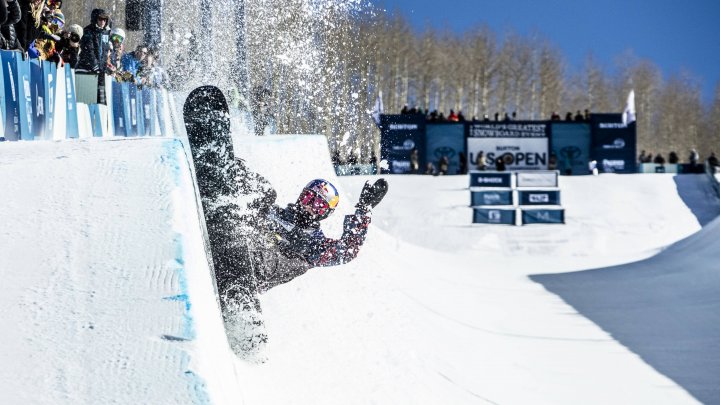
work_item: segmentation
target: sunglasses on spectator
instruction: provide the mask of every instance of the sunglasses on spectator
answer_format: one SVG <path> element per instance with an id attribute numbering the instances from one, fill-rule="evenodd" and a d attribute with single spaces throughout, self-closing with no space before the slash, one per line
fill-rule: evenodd
<path id="1" fill-rule="evenodd" d="M 111 39 L 113 42 L 117 42 L 122 43 L 124 39 L 122 36 L 118 35 L 113 35 L 112 34 Z"/>
<path id="2" fill-rule="evenodd" d="M 325 214 L 330 208 L 328 202 L 314 192 L 310 190 L 306 190 L 301 196 L 300 201 L 304 206 L 309 207 L 314 214 L 321 216 Z"/>

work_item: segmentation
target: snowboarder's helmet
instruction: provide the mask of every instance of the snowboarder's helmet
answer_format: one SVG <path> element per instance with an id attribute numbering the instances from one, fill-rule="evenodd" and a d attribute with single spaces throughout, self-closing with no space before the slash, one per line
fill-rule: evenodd
<path id="1" fill-rule="evenodd" d="M 323 179 L 315 179 L 306 185 L 303 189 L 298 199 L 298 204 L 308 208 L 315 215 L 316 219 L 321 220 L 326 218 L 332 213 L 339 203 L 339 195 L 336 188 L 329 182 Z"/>

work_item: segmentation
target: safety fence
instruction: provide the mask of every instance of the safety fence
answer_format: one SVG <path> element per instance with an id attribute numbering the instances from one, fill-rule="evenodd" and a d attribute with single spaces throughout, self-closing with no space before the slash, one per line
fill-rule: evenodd
<path id="1" fill-rule="evenodd" d="M 37 60 L 26 60 L 21 53 L 13 51 L 0 51 L 2 78 L 0 82 L 0 125 L 3 129 L 0 141 L 57 140 L 88 137 L 175 136 L 180 133 L 179 121 L 175 113 L 175 102 L 167 90 L 158 88 L 141 88 L 131 83 L 121 83 L 108 76 L 98 80 L 98 75 L 76 72 L 69 65 Z"/>

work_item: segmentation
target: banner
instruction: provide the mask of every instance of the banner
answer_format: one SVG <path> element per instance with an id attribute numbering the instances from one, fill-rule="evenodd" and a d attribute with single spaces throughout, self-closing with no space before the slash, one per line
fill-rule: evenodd
<path id="1" fill-rule="evenodd" d="M 487 187 L 510 188 L 512 187 L 512 172 L 495 172 L 475 171 L 471 171 L 469 174 L 470 182 L 469 187 Z"/>
<path id="2" fill-rule="evenodd" d="M 515 225 L 516 221 L 516 209 L 512 208 L 505 209 L 497 208 L 473 208 L 473 223 L 492 224 L 498 224 Z"/>
<path id="3" fill-rule="evenodd" d="M 448 174 L 459 174 L 460 160 L 460 155 L 465 153 L 465 125 L 461 123 L 430 123 L 426 125 L 426 146 L 425 161 L 433 163 L 438 170 L 438 161 L 444 156 L 448 158 L 449 162 Z"/>
<path id="4" fill-rule="evenodd" d="M 425 142 L 425 116 L 421 114 L 408 114 L 404 115 L 381 115 L 381 124 L 382 128 L 381 137 L 381 159 L 387 161 L 389 165 L 387 170 L 383 169 L 383 173 L 402 174 L 411 172 L 410 157 L 412 151 L 416 149 L 418 153 L 419 165 L 419 171 L 424 172 L 426 163 Z"/>
<path id="5" fill-rule="evenodd" d="M 505 170 L 544 170 L 548 168 L 548 142 L 547 138 L 468 138 L 467 143 L 468 155 L 473 162 L 479 152 L 483 151 L 487 160 L 488 168 L 493 169 L 497 168 L 495 160 L 499 157 L 502 157 L 505 163 Z"/>
<path id="6" fill-rule="evenodd" d="M 76 103 L 74 77 L 74 71 L 71 69 L 69 64 L 65 64 L 64 67 L 58 69 L 65 71 L 62 73 L 59 72 L 58 76 L 64 77 L 66 91 L 64 96 L 66 104 L 66 118 L 67 138 L 78 138 L 80 134 L 78 126 L 78 117 Z"/>
<path id="7" fill-rule="evenodd" d="M 0 53 L 3 66 L 6 108 L 5 125 L 5 138 L 10 141 L 23 139 L 24 140 L 34 140 L 32 124 L 32 103 L 30 81 L 30 67 L 28 61 L 23 61 L 21 53 L 14 51 L 4 51 Z"/>
<path id="8" fill-rule="evenodd" d="M 560 205 L 560 190 L 535 190 L 531 191 L 527 190 L 519 190 L 518 195 L 519 205 Z"/>
<path id="9" fill-rule="evenodd" d="M 131 83 L 128 88 L 129 89 L 128 96 L 130 119 L 130 127 L 128 127 L 129 132 L 127 136 L 138 136 L 142 134 L 140 132 L 141 126 L 139 123 L 139 110 L 140 112 L 139 106 L 140 102 L 139 97 L 139 92 L 137 86 Z"/>
<path id="10" fill-rule="evenodd" d="M 506 205 L 513 205 L 513 194 L 512 190 L 494 190 L 490 191 L 487 190 L 483 191 L 471 191 L 471 206 L 483 206 Z"/>
<path id="11" fill-rule="evenodd" d="M 598 169 L 604 172 L 629 173 L 636 173 L 636 123 L 634 122 L 627 124 L 622 124 L 622 114 L 591 114 L 592 126 L 592 133 L 591 158 L 597 161 Z"/>
<path id="12" fill-rule="evenodd" d="M 55 113 L 57 74 L 57 64 L 47 61 L 42 61 L 42 71 L 44 86 L 45 124 L 44 131 L 44 139 L 53 139 L 55 123 Z"/>
<path id="13" fill-rule="evenodd" d="M 46 90 L 46 81 L 44 80 L 43 67 L 43 62 L 37 59 L 30 60 L 30 79 L 32 107 L 32 125 L 34 129 L 34 136 L 43 139 L 45 138 L 46 111 L 48 110 Z"/>
<path id="14" fill-rule="evenodd" d="M 522 225 L 535 224 L 565 224 L 564 209 L 521 209 L 521 219 Z"/>
<path id="15" fill-rule="evenodd" d="M 7 120 L 6 98 L 5 81 L 4 79 L 0 79 L 0 141 L 5 141 L 5 131 Z M 2 63 L 2 59 L 0 59 L 0 71 L 3 75 L 3 77 L 7 77 L 7 69 L 5 63 Z M 1 53 L 6 51 L 0 51 Z"/>
<path id="16" fill-rule="evenodd" d="M 157 104 L 155 99 L 156 93 L 155 89 L 145 88 L 142 91 L 142 113 L 144 132 L 145 136 L 158 136 L 156 106 Z"/>
<path id="17" fill-rule="evenodd" d="M 114 131 L 116 136 L 131 136 L 131 115 L 129 97 L 129 83 L 112 82 L 113 111 L 114 125 Z"/>
<path id="18" fill-rule="evenodd" d="M 551 127 L 550 148 L 551 156 L 556 162 L 556 168 L 565 175 L 576 175 L 588 173 L 588 162 L 593 159 L 590 158 L 591 138 L 591 125 L 587 123 L 559 122 L 552 122 Z"/>
<path id="19" fill-rule="evenodd" d="M 506 170 L 547 169 L 549 160 L 548 151 L 548 131 L 549 127 L 546 122 L 524 121 L 509 121 L 505 122 L 473 122 L 468 125 L 468 131 L 467 150 L 470 162 L 474 162 L 479 152 L 483 151 L 487 160 L 488 167 L 496 168 L 496 159 L 502 156 Z"/>
<path id="20" fill-rule="evenodd" d="M 517 187 L 550 187 L 548 188 L 558 187 L 559 181 L 559 173 L 556 171 L 537 171 L 533 172 L 516 172 L 516 181 Z"/>

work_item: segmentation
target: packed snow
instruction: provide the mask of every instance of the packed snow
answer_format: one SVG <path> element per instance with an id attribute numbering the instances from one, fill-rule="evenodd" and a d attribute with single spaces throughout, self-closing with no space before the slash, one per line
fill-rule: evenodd
<path id="1" fill-rule="evenodd" d="M 369 236 L 358 258 L 347 265 L 313 270 L 260 296 L 270 340 L 264 364 L 242 362 L 228 348 L 206 257 L 196 195 L 186 153 L 178 139 L 146 139 L 0 143 L 0 225 L 0 310 L 2 314 L 0 388 L 3 403 L 36 403 L 393 404 L 398 403 L 433 404 L 720 403 L 720 368 L 716 350 L 720 303 L 718 267 L 720 205 L 708 176 L 659 174 L 562 177 L 560 187 L 567 225 L 514 226 L 472 225 L 467 176 L 387 176 L 391 191 L 375 210 Z M 236 152 L 278 188 L 278 205 L 294 201 L 305 182 L 320 176 L 338 184 L 342 198 L 338 211 L 322 225 L 329 236 L 340 236 L 342 215 L 351 211 L 364 182 L 377 177 L 335 177 L 324 136 L 235 137 Z M 662 328 L 642 328 L 641 318 L 663 323 Z M 670 347 L 668 337 L 677 338 L 679 347 Z"/>

